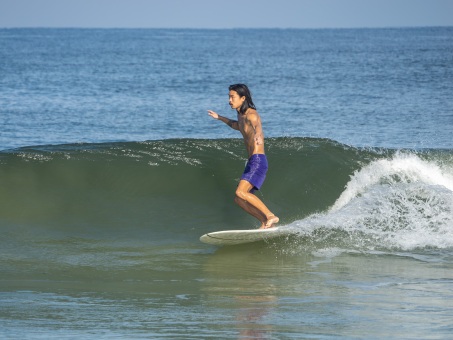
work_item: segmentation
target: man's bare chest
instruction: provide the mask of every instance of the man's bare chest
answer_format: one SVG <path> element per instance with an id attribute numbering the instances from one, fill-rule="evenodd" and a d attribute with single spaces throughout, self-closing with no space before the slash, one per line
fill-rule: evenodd
<path id="1" fill-rule="evenodd" d="M 252 129 L 250 122 L 246 117 L 238 116 L 238 122 L 239 130 L 240 130 L 242 134 L 249 134 Z"/>

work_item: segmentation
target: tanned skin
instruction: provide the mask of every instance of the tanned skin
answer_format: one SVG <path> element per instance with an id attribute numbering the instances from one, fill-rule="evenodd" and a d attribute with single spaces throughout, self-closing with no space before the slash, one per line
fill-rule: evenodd
<path id="1" fill-rule="evenodd" d="M 215 119 L 222 121 L 233 129 L 240 131 L 243 137 L 249 158 L 255 154 L 264 154 L 264 135 L 262 129 L 261 119 L 257 111 L 249 107 L 246 112 L 241 114 L 239 110 L 245 100 L 245 96 L 240 97 L 236 91 L 231 90 L 229 93 L 229 103 L 232 109 L 237 109 L 237 120 L 232 120 L 228 118 L 221 116 L 214 111 L 208 110 L 208 114 Z M 270 228 L 279 221 L 279 218 L 272 213 L 259 198 L 252 193 L 253 186 L 250 182 L 241 179 L 236 190 L 235 203 L 248 213 L 258 219 L 261 223 L 260 229 Z"/>

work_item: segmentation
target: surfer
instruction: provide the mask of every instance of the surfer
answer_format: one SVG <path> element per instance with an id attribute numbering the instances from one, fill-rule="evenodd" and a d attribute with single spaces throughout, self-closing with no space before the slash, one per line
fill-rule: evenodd
<path id="1" fill-rule="evenodd" d="M 248 160 L 243 174 L 236 190 L 235 203 L 248 213 L 258 219 L 261 223 L 260 229 L 270 228 L 280 220 L 276 217 L 254 193 L 257 190 L 259 190 L 265 179 L 268 166 L 267 159 L 264 150 L 264 135 L 262 129 L 261 119 L 252 100 L 251 94 L 247 86 L 243 84 L 236 84 L 229 87 L 229 103 L 232 109 L 236 109 L 237 113 L 237 120 L 232 120 L 228 118 L 221 116 L 214 111 L 208 110 L 208 114 L 215 119 L 222 121 L 233 129 L 240 131 L 243 137 L 248 154 Z"/>

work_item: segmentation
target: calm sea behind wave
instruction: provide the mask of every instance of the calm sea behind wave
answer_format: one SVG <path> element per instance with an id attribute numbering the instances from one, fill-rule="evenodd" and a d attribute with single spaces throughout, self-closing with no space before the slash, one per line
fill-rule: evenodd
<path id="1" fill-rule="evenodd" d="M 83 142 L 136 141 L 175 138 L 205 138 L 236 137 L 235 133 L 205 117 L 207 108 L 233 115 L 228 105 L 227 90 L 229 84 L 243 82 L 250 86 L 257 106 L 264 119 L 267 136 L 322 137 L 357 146 L 373 146 L 419 148 L 451 148 L 453 75 L 453 27 L 440 28 L 309 30 L 165 30 L 0 29 L 0 83 L 1 93 L 0 122 L 2 129 L 0 148 Z"/>
<path id="2" fill-rule="evenodd" d="M 301 339 L 451 339 L 453 325 L 453 27 L 428 28 L 291 30 L 269 29 L 196 30 L 160 29 L 0 29 L 0 339 Z M 206 115 L 208 108 L 234 118 L 228 105 L 227 86 L 238 82 L 248 83 L 263 119 L 270 170 L 259 196 L 281 217 L 281 228 L 293 231 L 292 236 L 254 244 L 220 248 L 200 243 L 199 236 L 212 230 L 257 228 L 256 222 L 234 205 L 232 197 L 247 156 L 237 132 Z"/>

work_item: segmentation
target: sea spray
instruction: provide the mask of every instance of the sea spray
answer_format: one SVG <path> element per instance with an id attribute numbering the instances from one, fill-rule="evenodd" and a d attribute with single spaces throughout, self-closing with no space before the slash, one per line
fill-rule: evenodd
<path id="1" fill-rule="evenodd" d="M 453 176 L 446 173 L 435 163 L 424 161 L 416 155 L 412 154 L 397 153 L 392 159 L 381 159 L 373 162 L 361 169 L 356 171 L 347 185 L 345 190 L 332 207 L 332 211 L 337 210 L 344 206 L 353 198 L 365 192 L 368 188 L 377 184 L 386 184 L 391 185 L 399 182 L 404 183 L 422 182 L 428 185 L 438 185 L 443 186 L 453 192 Z"/>
<path id="2" fill-rule="evenodd" d="M 298 243 L 306 249 L 339 248 L 351 251 L 368 251 L 378 249 L 390 249 L 411 250 L 425 248 L 453 248 L 453 178 L 448 169 L 444 169 L 435 162 L 423 160 L 418 155 L 398 152 L 390 158 L 376 160 L 354 172 L 341 195 L 330 209 L 325 212 L 314 214 L 304 219 L 293 222 L 289 227 L 297 229 L 303 242 Z"/>

